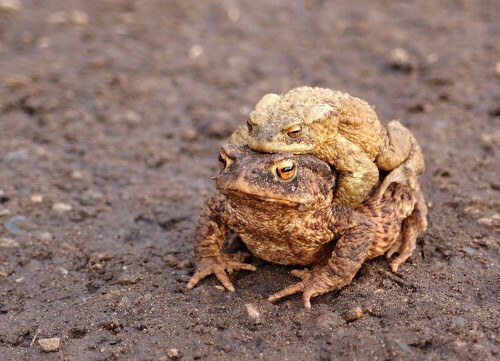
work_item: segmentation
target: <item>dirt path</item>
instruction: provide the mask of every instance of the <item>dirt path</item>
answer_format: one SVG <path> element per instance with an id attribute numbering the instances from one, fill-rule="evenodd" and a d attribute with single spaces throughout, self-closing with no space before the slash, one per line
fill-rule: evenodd
<path id="1" fill-rule="evenodd" d="M 7 360 L 55 359 L 72 360 L 168 360 L 168 350 L 177 349 L 182 359 L 219 360 L 492 360 L 500 358 L 499 274 L 500 270 L 500 69 L 494 70 L 500 59 L 500 8 L 497 1 L 360 1 L 357 8 L 345 1 L 202 1 L 0 0 L 0 358 Z M 294 281 L 287 268 L 251 260 L 260 269 L 256 273 L 241 272 L 230 276 L 237 289 L 235 295 L 220 291 L 213 276 L 192 291 L 185 292 L 186 281 L 192 273 L 192 237 L 203 199 L 213 191 L 210 177 L 218 173 L 217 150 L 234 128 L 242 123 L 253 105 L 265 92 L 282 92 L 299 85 L 316 85 L 343 90 L 373 103 L 382 121 L 398 118 L 413 131 L 423 148 L 428 168 L 420 182 L 430 207 L 429 228 L 412 257 L 394 277 L 385 258 L 367 262 L 349 287 L 314 299 L 312 311 L 304 311 L 299 295 L 273 305 L 265 300 L 269 294 Z M 60 337 L 60 352 L 44 355 L 37 340 Z M 344 312 L 360 306 L 365 317 L 347 324 Z M 248 308 L 257 310 L 259 317 L 251 318 Z"/>

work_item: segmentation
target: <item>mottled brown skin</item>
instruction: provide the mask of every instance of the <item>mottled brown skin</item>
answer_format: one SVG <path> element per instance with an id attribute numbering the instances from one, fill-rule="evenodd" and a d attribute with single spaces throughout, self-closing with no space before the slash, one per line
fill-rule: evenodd
<path id="1" fill-rule="evenodd" d="M 415 185 L 416 175 L 423 173 L 423 158 L 418 144 L 408 130 L 397 121 L 392 121 L 384 128 L 379 121 L 375 112 L 365 101 L 341 92 L 323 88 L 300 87 L 283 94 L 267 94 L 258 103 L 249 116 L 248 125 L 237 130 L 229 139 L 230 144 L 246 144 L 253 150 L 272 153 L 285 152 L 314 155 L 333 166 L 339 173 L 338 185 L 335 195 L 335 202 L 353 209 L 359 206 L 379 179 L 379 170 L 392 171 L 395 173 L 380 188 L 379 198 L 392 182 L 407 182 Z M 295 126 L 301 126 L 301 134 L 296 138 L 292 138 L 288 132 Z M 397 168 L 406 160 L 404 167 Z"/>
<path id="2" fill-rule="evenodd" d="M 199 225 L 195 239 L 196 271 L 186 287 L 191 290 L 203 277 L 214 274 L 230 292 L 235 290 L 226 273 L 237 269 L 255 270 L 254 266 L 243 262 L 247 254 L 222 254 L 229 228 L 237 233 L 253 255 L 270 262 L 286 265 L 313 266 L 312 270 L 296 270 L 291 273 L 303 280 L 269 297 L 271 301 L 301 291 L 305 307 L 310 309 L 310 298 L 342 287 L 348 284 L 366 259 L 385 254 L 400 239 L 403 219 L 413 213 L 418 196 L 416 192 L 400 185 L 392 184 L 379 204 L 375 198 L 376 192 L 356 211 L 335 203 L 333 195 L 336 182 L 336 173 L 324 162 L 312 156 L 287 153 L 261 154 L 241 146 L 227 145 L 222 148 L 226 159 L 225 167 L 215 179 L 218 192 L 207 200 L 199 219 Z M 280 179 L 277 173 L 283 163 L 296 165 L 294 176 L 286 180 Z M 410 249 L 417 236 L 411 239 L 404 239 L 394 251 L 405 248 Z M 422 230 L 413 225 L 408 226 L 415 228 L 414 236 Z M 394 269 L 405 260 L 397 258 L 398 262 Z"/>

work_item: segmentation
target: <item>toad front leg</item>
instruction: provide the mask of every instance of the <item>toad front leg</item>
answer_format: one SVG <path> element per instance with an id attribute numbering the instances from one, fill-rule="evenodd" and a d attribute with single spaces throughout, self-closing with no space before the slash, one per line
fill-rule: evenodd
<path id="1" fill-rule="evenodd" d="M 379 172 L 377 167 L 367 154 L 357 145 L 344 138 L 340 137 L 337 141 L 334 148 L 326 148 L 317 155 L 324 160 L 331 161 L 331 165 L 339 172 L 338 184 L 335 193 L 334 201 L 342 205 L 353 209 L 360 205 L 377 182 L 379 177 Z"/>
<path id="2" fill-rule="evenodd" d="M 190 280 L 187 285 L 187 290 L 191 289 L 202 279 L 214 273 L 228 291 L 234 292 L 235 290 L 226 273 L 227 270 L 230 274 L 234 270 L 246 270 L 255 271 L 256 269 L 253 265 L 242 263 L 249 254 L 240 252 L 233 254 L 221 254 L 227 234 L 227 223 L 226 200 L 222 195 L 218 194 L 211 197 L 207 200 L 199 219 L 199 225 L 196 233 L 195 244 L 196 266 L 196 271 Z"/>
<path id="3" fill-rule="evenodd" d="M 272 302 L 286 296 L 299 292 L 303 293 L 303 301 L 305 308 L 311 309 L 310 297 L 314 297 L 333 290 L 339 289 L 350 283 L 366 258 L 368 254 L 370 246 L 376 241 L 376 228 L 374 222 L 368 217 L 349 209 L 334 204 L 332 213 L 328 218 L 329 227 L 334 234 L 342 234 L 337 243 L 327 264 L 321 267 L 317 267 L 311 271 L 303 270 L 293 270 L 291 274 L 302 279 L 302 281 L 270 296 L 268 300 Z"/>

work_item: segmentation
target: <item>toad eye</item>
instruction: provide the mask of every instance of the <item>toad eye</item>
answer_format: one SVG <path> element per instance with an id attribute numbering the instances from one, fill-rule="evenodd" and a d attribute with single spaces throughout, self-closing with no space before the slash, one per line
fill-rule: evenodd
<path id="1" fill-rule="evenodd" d="M 218 162 L 221 168 L 222 169 L 224 170 L 226 168 L 227 164 L 227 159 L 225 154 L 223 151 L 219 154 L 218 158 Z"/>
<path id="2" fill-rule="evenodd" d="M 248 120 L 247 121 L 247 127 L 249 132 L 252 132 L 253 128 L 253 124 Z"/>
<path id="3" fill-rule="evenodd" d="M 295 175 L 296 171 L 296 167 L 294 162 L 292 161 L 285 161 L 278 164 L 278 165 L 276 169 L 276 173 L 280 179 L 284 180 L 288 180 L 292 178 Z"/>
<path id="4" fill-rule="evenodd" d="M 289 137 L 294 139 L 299 137 L 302 133 L 302 127 L 299 125 L 294 125 L 288 129 L 287 134 Z"/>

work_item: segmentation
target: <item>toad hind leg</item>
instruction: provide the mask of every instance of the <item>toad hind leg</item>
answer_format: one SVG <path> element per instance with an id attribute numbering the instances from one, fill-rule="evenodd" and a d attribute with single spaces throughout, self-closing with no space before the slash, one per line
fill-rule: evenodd
<path id="1" fill-rule="evenodd" d="M 410 134 L 409 130 L 396 120 L 392 120 L 387 125 L 385 129 L 385 136 L 379 153 L 375 161 L 376 161 L 377 167 L 382 170 L 388 171 L 392 170 L 403 163 L 408 157 L 410 153 L 411 147 Z"/>
<path id="2" fill-rule="evenodd" d="M 386 254 L 386 258 L 388 259 L 396 252 L 400 254 L 395 260 L 391 262 L 391 269 L 393 272 L 397 272 L 399 266 L 409 258 L 416 247 L 416 241 L 419 235 L 427 229 L 427 207 L 424 200 L 423 195 L 419 189 L 417 189 L 418 194 L 417 198 L 417 202 L 413 211 L 410 216 L 403 220 L 402 228 L 403 238 L 403 242 L 394 244 Z"/>
<path id="3" fill-rule="evenodd" d="M 293 270 L 291 274 L 303 280 L 272 295 L 267 299 L 271 302 L 292 294 L 299 292 L 303 293 L 302 299 L 305 309 L 311 309 L 310 297 L 314 297 L 333 290 L 339 289 L 350 283 L 366 258 L 368 254 L 370 246 L 376 240 L 376 227 L 372 220 L 368 217 L 346 208 L 335 205 L 332 219 L 331 228 L 343 233 L 343 235 L 337 243 L 328 262 L 325 266 L 319 267 L 311 271 L 301 270 Z M 337 212 L 340 217 L 336 217 Z"/>
<path id="4" fill-rule="evenodd" d="M 416 190 L 416 180 L 417 176 L 423 173 L 425 169 L 425 165 L 421 149 L 418 143 L 411 133 L 408 132 L 411 148 L 410 153 L 405 161 L 400 165 L 395 168 L 386 176 L 378 190 L 377 197 L 377 203 L 381 200 L 388 187 L 393 183 L 405 184 L 409 186 L 411 190 Z"/>

